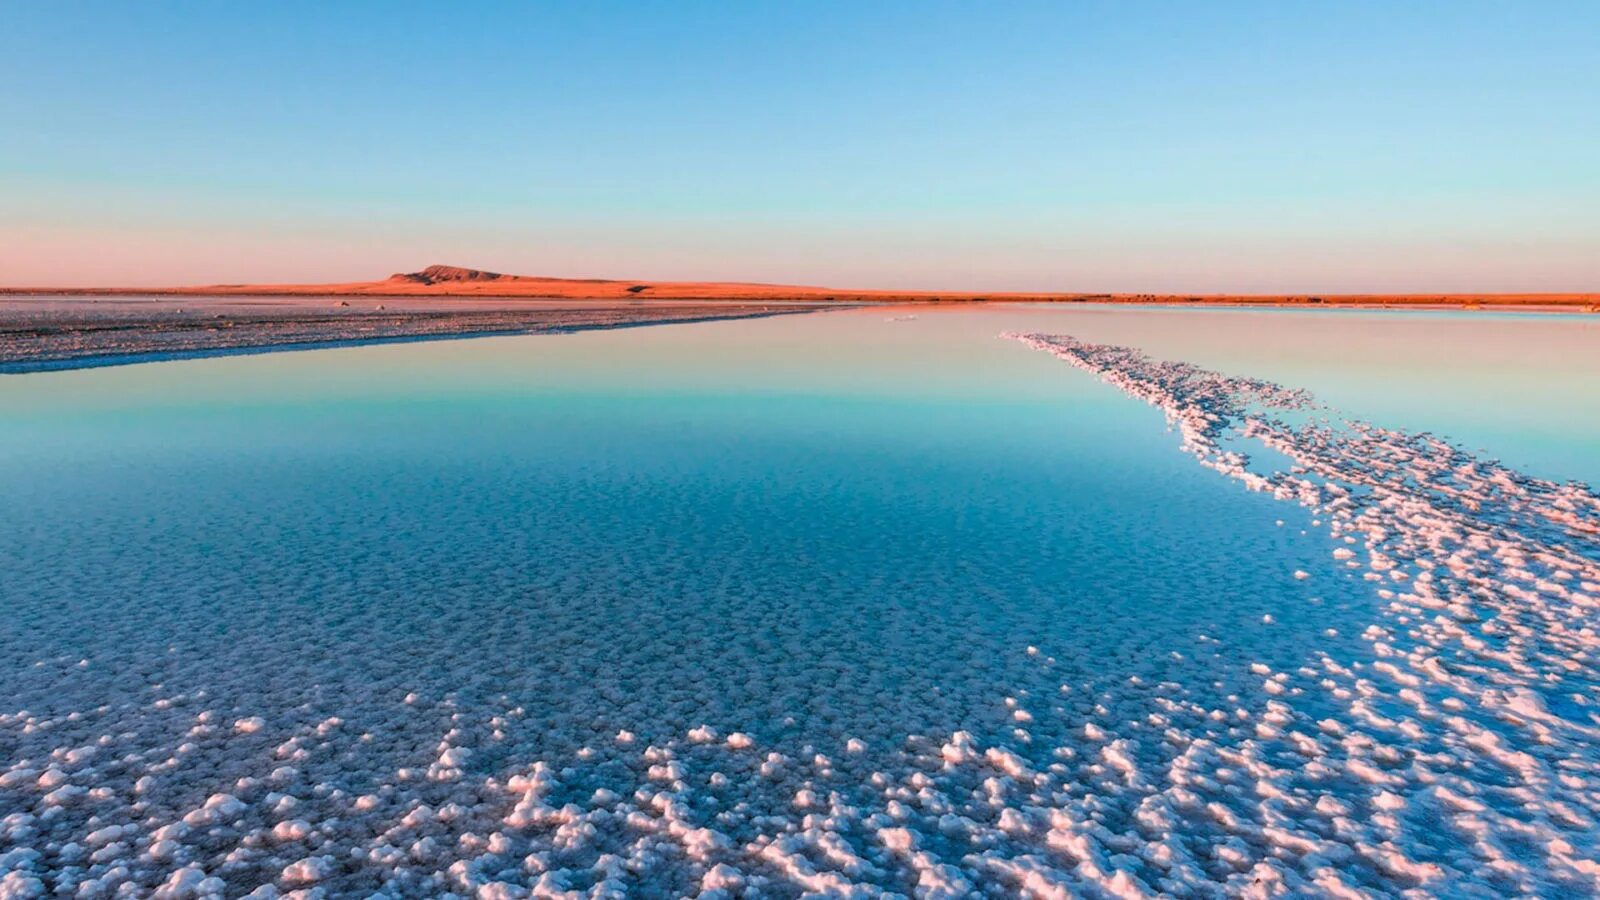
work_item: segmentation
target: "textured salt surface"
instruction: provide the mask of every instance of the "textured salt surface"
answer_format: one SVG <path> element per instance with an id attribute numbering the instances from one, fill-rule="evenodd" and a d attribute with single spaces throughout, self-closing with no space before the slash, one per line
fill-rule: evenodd
<path id="1" fill-rule="evenodd" d="M 503 334 L 551 332 L 769 315 L 806 309 L 731 303 L 593 303 L 460 301 L 455 303 L 358 300 L 359 308 L 332 297 L 301 301 L 221 300 L 214 298 L 117 298 L 101 301 L 30 299 L 0 301 L 0 373 L 23 373 L 272 350 Z"/>
<path id="2" fill-rule="evenodd" d="M 1321 668 L 1286 678 L 1263 669 L 1269 691 L 1289 698 L 1258 743 L 1263 752 L 1301 755 L 1306 765 L 1263 794 L 1284 803 L 1284 824 L 1312 852 L 1333 838 L 1383 870 L 1418 878 L 1432 892 L 1461 891 L 1593 893 L 1600 884 L 1598 813 L 1600 809 L 1600 731 L 1596 599 L 1600 592 L 1600 497 L 1587 485 L 1530 478 L 1431 436 L 1314 416 L 1295 423 L 1287 411 L 1318 411 L 1309 394 L 1252 379 L 1229 377 L 1183 363 L 1154 361 L 1132 348 L 1085 343 L 1063 335 L 1010 334 L 1162 409 L 1200 463 L 1265 493 L 1308 507 L 1344 545 L 1331 551 L 1337 565 L 1360 571 L 1386 603 L 1383 617 L 1362 630 L 1378 660 L 1358 669 L 1326 656 Z M 1252 472 L 1249 456 L 1222 443 L 1236 434 L 1292 459 L 1289 471 Z M 1348 705 L 1338 718 L 1312 720 L 1293 699 L 1301 691 L 1325 693 Z M 1349 819 L 1352 800 L 1368 810 L 1370 819 Z"/>
<path id="3" fill-rule="evenodd" d="M 684 424 L 667 402 L 651 413 L 586 397 L 508 420 L 510 433 L 541 432 L 537 445 L 434 415 L 433 431 L 465 433 L 438 453 L 275 465 L 271 436 L 215 458 L 177 453 L 0 485 L 10 516 L 0 546 L 0 673 L 10 698 L 0 721 L 0 891 L 8 894 L 518 896 L 536 895 L 1137 895 L 1591 893 L 1595 886 L 1592 615 L 1594 495 L 1530 480 L 1452 451 L 1436 469 L 1429 439 L 1356 427 L 1334 431 L 1304 394 L 1057 338 L 1028 339 L 1166 409 L 1202 461 L 1266 492 L 1237 491 L 1203 470 L 1142 468 L 1125 484 L 1108 464 L 1078 478 L 1075 443 L 1060 473 L 1016 450 L 1069 441 L 1040 408 L 968 419 L 935 404 L 778 409 L 770 432 Z M 1307 471 L 1269 474 L 1228 451 L 1263 438 Z M 920 419 L 940 441 L 904 449 L 884 443 Z M 729 422 L 749 423 L 774 405 L 768 398 L 724 410 Z"/>

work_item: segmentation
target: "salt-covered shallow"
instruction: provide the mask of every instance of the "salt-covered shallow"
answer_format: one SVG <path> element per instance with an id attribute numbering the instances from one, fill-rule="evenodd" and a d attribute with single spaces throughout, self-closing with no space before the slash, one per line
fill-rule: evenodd
<path id="1" fill-rule="evenodd" d="M 290 893 L 369 896 L 963 894 L 1586 893 L 1596 889 L 1592 493 L 1533 480 L 1396 429 L 1311 430 L 1322 408 L 1263 414 L 1260 399 L 1310 405 L 1302 394 L 1052 336 L 1033 343 L 1164 407 L 1210 469 L 1179 453 L 1155 412 L 1047 355 L 993 337 L 1006 328 L 1058 335 L 1149 324 L 1010 310 L 897 319 L 870 312 L 612 333 L 365 349 L 27 376 L 0 385 L 0 564 L 0 673 L 8 699 L 0 720 L 0 892 L 193 896 Z M 1226 455 L 1263 438 L 1306 470 L 1280 474 Z"/>

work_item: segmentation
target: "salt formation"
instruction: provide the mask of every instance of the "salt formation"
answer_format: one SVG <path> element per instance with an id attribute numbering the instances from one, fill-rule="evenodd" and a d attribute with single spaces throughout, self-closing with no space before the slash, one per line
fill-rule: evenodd
<path id="1" fill-rule="evenodd" d="M 0 307 L 0 374 L 68 369 L 170 358 L 179 358 L 292 348 L 484 335 L 547 333 L 668 322 L 689 322 L 783 314 L 812 308 L 800 305 L 777 307 L 725 302 L 712 305 L 646 303 L 557 305 L 544 301 L 522 306 L 500 302 L 486 305 L 456 298 L 441 306 L 417 299 L 390 310 L 382 302 L 368 309 L 348 309 L 349 301 L 338 301 L 330 310 L 324 297 L 264 304 L 218 298 L 197 299 L 199 307 L 172 306 L 164 300 L 145 298 L 127 304 L 117 299 L 86 304 L 12 300 Z"/>
<path id="2" fill-rule="evenodd" d="M 1383 619 L 1366 627 L 1375 662 L 1349 668 L 1329 658 L 1299 691 L 1321 691 L 1345 704 L 1347 716 L 1314 724 L 1303 721 L 1292 704 L 1281 706 L 1261 737 L 1282 740 L 1333 783 L 1354 781 L 1361 790 L 1325 793 L 1311 808 L 1325 819 L 1303 836 L 1307 853 L 1325 848 L 1316 838 L 1332 838 L 1391 875 L 1416 879 L 1434 893 L 1473 887 L 1490 892 L 1594 892 L 1600 880 L 1600 774 L 1600 630 L 1600 497 L 1586 485 L 1533 479 L 1436 437 L 1304 414 L 1319 411 L 1308 393 L 1253 379 L 1230 377 L 1181 362 L 1158 362 L 1131 348 L 1091 344 L 1064 335 L 1008 334 L 1161 409 L 1199 463 L 1280 499 L 1303 504 L 1346 544 L 1330 554 L 1344 566 L 1360 567 L 1386 603 Z M 1290 471 L 1257 472 L 1234 439 L 1254 440 L 1293 461 Z M 1371 826 L 1356 826 L 1346 795 L 1363 795 Z M 1263 687 L 1278 696 L 1294 680 L 1275 675 Z M 1437 845 L 1435 859 L 1416 859 L 1415 845 Z M 1313 882 L 1331 888 L 1338 880 L 1330 869 Z M 1286 799 L 1274 785 L 1262 797 Z M 1422 831 L 1441 829 L 1431 842 Z"/>
<path id="3" fill-rule="evenodd" d="M 876 527 L 850 532 L 850 491 L 805 483 L 785 508 L 770 480 L 751 496 L 700 477 L 651 481 L 661 521 L 638 529 L 636 496 L 583 495 L 584 479 L 537 481 L 536 505 L 500 469 L 480 484 L 438 467 L 346 504 L 332 478 L 270 509 L 275 493 L 250 494 L 244 537 L 212 526 L 200 552 L 175 552 L 108 589 L 79 573 L 148 551 L 132 530 L 106 526 L 117 546 L 74 544 L 99 521 L 64 535 L 24 520 L 7 546 L 0 639 L 0 896 L 316 897 L 911 896 L 1135 897 L 1588 895 L 1600 890 L 1600 724 L 1596 718 L 1597 500 L 1587 487 L 1532 480 L 1427 435 L 1326 422 L 1308 394 L 1056 336 L 1022 338 L 1164 409 L 1198 460 L 1266 497 L 1193 473 L 1211 491 L 1274 507 L 1261 524 L 1282 553 L 1227 559 L 1219 573 L 1201 551 L 1175 560 L 1103 553 L 1080 581 L 1067 581 L 1086 535 L 1029 545 L 955 541 L 958 530 L 915 532 L 899 568 L 934 560 L 913 579 L 884 564 Z M 776 509 L 826 510 L 812 534 L 797 515 L 750 544 L 744 535 Z M 1253 440 L 1290 459 L 1290 471 L 1264 471 L 1242 451 Z M 183 514 L 229 523 L 204 491 L 177 505 Z M 428 509 L 430 529 L 404 540 L 406 503 Z M 1140 574 L 1168 562 L 1179 577 L 1153 585 Z M 160 548 L 202 539 L 153 529 Z M 1007 518 L 992 534 L 1025 541 Z M 163 522 L 152 497 L 135 512 Z M 1000 513 L 962 503 L 972 521 Z"/>

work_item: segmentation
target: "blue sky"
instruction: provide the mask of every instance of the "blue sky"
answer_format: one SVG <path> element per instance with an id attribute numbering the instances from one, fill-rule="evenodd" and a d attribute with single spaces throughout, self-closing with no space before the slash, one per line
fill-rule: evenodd
<path id="1" fill-rule="evenodd" d="M 0 48 L 0 283 L 150 284 L 217 281 L 359 280 L 440 261 L 529 274 L 786 281 L 873 287 L 1139 291 L 1600 290 L 1600 3 L 896 3 L 228 4 L 11 4 Z"/>

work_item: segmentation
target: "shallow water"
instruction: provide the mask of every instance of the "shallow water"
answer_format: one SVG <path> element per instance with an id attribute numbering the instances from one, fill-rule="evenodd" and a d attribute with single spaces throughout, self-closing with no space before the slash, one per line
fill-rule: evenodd
<path id="1" fill-rule="evenodd" d="M 1290 762 L 1248 749 L 1277 701 L 1260 674 L 1376 661 L 1362 628 L 1386 615 L 1372 585 L 1330 562 L 1336 541 L 1301 507 L 1242 489 L 1180 453 L 1159 412 L 1050 357 L 996 337 L 1008 329 L 1064 333 L 1297 387 L 1370 422 L 1452 436 L 1539 477 L 1600 482 L 1600 326 L 1556 316 L 993 307 L 984 309 L 848 312 L 619 331 L 325 350 L 0 378 L 0 678 L 6 686 L 0 737 L 14 775 L 0 785 L 1 851 L 33 851 L 0 866 L 62 885 L 126 883 L 181 892 L 321 885 L 334 892 L 516 896 L 519 890 L 793 893 L 1154 890 L 1239 894 L 1278 868 L 1308 891 L 1320 866 L 1291 860 L 1272 834 L 1272 789 L 1311 790 L 1268 770 Z M 1396 822 L 1406 865 L 1315 851 L 1362 890 L 1572 890 L 1582 876 L 1554 871 L 1546 853 L 1506 844 L 1502 860 L 1457 859 L 1449 838 Z M 1173 788 L 1199 745 L 1220 753 L 1217 810 L 1170 802 L 1164 827 L 1146 801 Z M 1305 722 L 1349 716 L 1341 697 L 1308 690 L 1290 703 Z M 1359 821 L 1379 792 L 1342 771 L 1327 783 Z M 1526 840 L 1548 843 L 1560 826 L 1530 828 Z"/>

